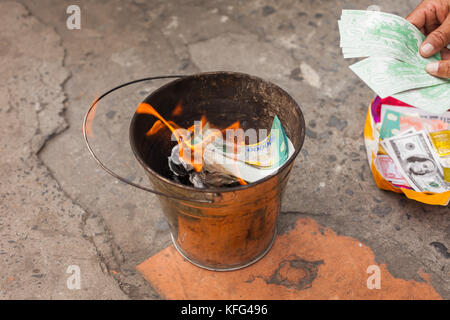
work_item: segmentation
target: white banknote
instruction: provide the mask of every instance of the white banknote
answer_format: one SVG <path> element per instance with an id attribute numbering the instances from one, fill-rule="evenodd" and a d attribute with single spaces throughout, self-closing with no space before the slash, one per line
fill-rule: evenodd
<path id="1" fill-rule="evenodd" d="M 439 53 L 429 58 L 423 58 L 418 51 L 425 37 L 418 29 L 404 18 L 391 14 L 374 11 L 352 10 L 343 10 L 341 18 L 338 24 L 341 37 L 340 44 L 345 58 L 356 58 L 361 57 L 366 59 L 355 64 L 350 67 L 370 88 L 383 98 L 390 96 L 433 114 L 441 114 L 450 108 L 450 80 L 435 77 L 425 72 L 425 67 L 428 63 L 441 60 Z"/>
<path id="2" fill-rule="evenodd" d="M 369 49 L 375 53 L 378 50 L 384 51 L 384 55 L 414 64 L 426 65 L 430 62 L 440 60 L 440 53 L 430 58 L 423 58 L 419 52 L 419 48 L 426 37 L 417 28 L 404 18 L 395 15 L 382 12 L 358 10 L 343 10 L 339 26 L 341 37 L 340 47 L 353 49 L 356 54 L 359 48 L 365 57 Z"/>
<path id="3" fill-rule="evenodd" d="M 450 190 L 450 184 L 444 180 L 442 165 L 436 155 L 425 131 L 419 131 L 410 134 L 402 135 L 383 140 L 383 142 L 387 147 L 390 155 L 397 167 L 402 173 L 407 182 L 415 191 L 422 192 L 429 192 L 438 193 L 445 192 Z"/>
<path id="4" fill-rule="evenodd" d="M 385 98 L 404 91 L 438 85 L 439 84 L 449 84 L 448 80 L 430 76 L 422 66 L 416 66 L 388 57 L 371 57 L 350 66 L 350 69 L 357 75 L 375 92 L 382 98 Z"/>
<path id="5" fill-rule="evenodd" d="M 450 84 L 445 84 L 430 87 L 406 91 L 398 93 L 393 95 L 394 98 L 421 109 L 430 113 L 438 115 L 443 113 L 450 109 Z"/>

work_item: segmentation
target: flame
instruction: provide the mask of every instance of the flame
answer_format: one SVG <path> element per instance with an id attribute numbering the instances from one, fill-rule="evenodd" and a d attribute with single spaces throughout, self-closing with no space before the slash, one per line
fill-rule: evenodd
<path id="1" fill-rule="evenodd" d="M 203 128 L 207 122 L 206 116 L 204 115 L 202 115 L 201 120 L 201 127 Z"/>
<path id="2" fill-rule="evenodd" d="M 92 108 L 90 112 L 87 117 L 86 122 L 86 133 L 88 136 L 89 137 L 94 137 L 92 127 L 95 116 L 97 105 L 99 98 L 96 98 L 93 103 Z"/>
<path id="3" fill-rule="evenodd" d="M 184 154 L 184 146 L 188 147 L 193 151 L 195 156 L 195 146 L 188 141 L 187 136 L 183 135 L 180 130 L 175 130 L 181 128 L 172 121 L 167 121 L 149 104 L 145 103 L 141 103 L 138 107 L 136 111 L 139 114 L 147 114 L 152 115 L 158 118 L 160 122 L 170 129 L 172 133 L 176 138 L 179 145 L 180 145 L 179 152 L 179 156 L 186 162 L 191 164 L 196 172 L 200 172 L 204 164 L 199 164 L 195 163 L 192 158 L 193 155 L 191 151 L 191 158 L 188 154 Z M 156 122 L 148 132 L 147 131 L 147 135 L 151 135 L 160 130 L 160 125 Z"/>
<path id="4" fill-rule="evenodd" d="M 173 110 L 171 115 L 173 116 L 177 116 L 181 115 L 183 110 L 182 106 L 182 102 L 180 100 L 177 105 L 174 110 Z"/>
<path id="5" fill-rule="evenodd" d="M 152 135 L 156 133 L 165 126 L 170 130 L 177 140 L 180 147 L 179 150 L 179 155 L 181 159 L 187 163 L 191 164 L 196 172 L 200 172 L 203 167 L 202 154 L 200 154 L 201 158 L 201 163 L 196 163 L 195 158 L 199 150 L 203 150 L 203 145 L 209 143 L 216 134 L 225 132 L 227 130 L 236 130 L 240 128 L 240 124 L 238 120 L 226 128 L 217 132 L 212 131 L 209 135 L 204 136 L 202 140 L 196 143 L 192 144 L 188 136 L 196 131 L 195 124 L 187 129 L 185 130 L 176 130 L 182 128 L 171 120 L 167 121 L 149 104 L 142 102 L 137 108 L 136 113 L 141 114 L 147 114 L 155 116 L 158 120 L 153 125 L 151 129 L 145 135 Z M 180 101 L 172 112 L 171 116 L 177 116 L 182 114 L 182 103 Z M 201 129 L 205 126 L 208 121 L 204 114 L 201 118 Z M 247 184 L 243 179 L 236 177 L 238 181 L 242 186 Z M 189 148 L 191 152 L 187 154 L 184 153 L 185 147 Z M 236 171 L 238 171 L 237 166 L 236 167 Z"/>
<path id="6" fill-rule="evenodd" d="M 152 115 L 156 117 L 173 132 L 174 132 L 176 128 L 175 128 L 162 117 L 150 104 L 144 103 L 140 103 L 136 111 L 136 113 L 141 114 L 147 114 Z"/>
<path id="7" fill-rule="evenodd" d="M 225 132 L 225 130 L 230 129 L 235 130 L 240 129 L 240 122 L 238 121 L 236 121 L 225 129 L 222 131 Z"/>
<path id="8" fill-rule="evenodd" d="M 235 177 L 241 185 L 247 185 L 247 182 L 242 179 L 242 178 L 235 176 Z M 235 165 L 236 170 L 239 174 L 239 170 L 236 164 Z"/>
<path id="9" fill-rule="evenodd" d="M 160 120 L 157 120 L 152 127 L 146 134 L 147 136 L 155 134 L 163 128 L 165 127 L 164 123 Z M 168 122 L 172 127 L 179 128 L 174 122 L 169 120 Z"/>

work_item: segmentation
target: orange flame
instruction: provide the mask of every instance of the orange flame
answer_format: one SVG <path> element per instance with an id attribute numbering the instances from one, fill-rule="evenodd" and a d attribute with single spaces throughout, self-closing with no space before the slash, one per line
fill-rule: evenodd
<path id="1" fill-rule="evenodd" d="M 236 121 L 225 129 L 224 128 L 223 132 L 228 129 L 236 130 L 240 128 L 240 122 L 238 121 Z"/>
<path id="2" fill-rule="evenodd" d="M 140 103 L 136 111 L 136 113 L 141 114 L 147 114 L 152 115 L 156 117 L 163 123 L 173 132 L 174 132 L 176 128 L 175 128 L 168 123 L 150 104 L 144 103 Z"/>
<path id="3" fill-rule="evenodd" d="M 93 103 L 92 109 L 91 110 L 87 117 L 86 122 L 86 133 L 89 137 L 93 137 L 94 136 L 92 128 L 93 123 L 95 116 L 97 105 L 99 98 L 96 98 Z"/>
<path id="4" fill-rule="evenodd" d="M 235 177 L 241 185 L 247 185 L 247 182 L 242 179 L 242 178 L 235 176 Z M 239 173 L 239 170 L 236 164 L 235 163 L 235 168 L 238 173 Z"/>
<path id="5" fill-rule="evenodd" d="M 180 158 L 187 163 L 191 164 L 196 172 L 200 172 L 203 167 L 202 154 L 200 154 L 201 158 L 200 163 L 196 163 L 195 155 L 198 155 L 199 150 L 203 150 L 203 145 L 209 142 L 217 133 L 211 133 L 195 144 L 191 144 L 190 139 L 188 139 L 189 133 L 194 133 L 195 129 L 195 124 L 186 130 L 179 130 L 176 129 L 182 129 L 178 125 L 171 120 L 167 121 L 148 103 L 142 103 L 137 107 L 136 113 L 141 114 L 147 114 L 155 116 L 158 120 L 153 125 L 151 129 L 145 134 L 150 135 L 155 134 L 165 126 L 170 130 L 177 140 L 177 142 L 180 146 L 179 153 Z M 177 105 L 172 113 L 172 116 L 181 115 L 182 111 L 181 100 Z M 239 129 L 240 127 L 239 121 L 237 121 L 220 132 L 230 129 Z M 203 128 L 207 122 L 207 118 L 204 114 L 201 118 L 201 128 Z M 246 185 L 247 183 L 243 179 L 236 177 L 241 185 Z M 186 154 L 184 152 L 184 147 L 188 147 L 193 152 Z"/>
<path id="6" fill-rule="evenodd" d="M 179 102 L 175 108 L 172 112 L 171 116 L 177 116 L 181 115 L 183 110 L 182 106 L 182 102 L 180 100 Z"/>
<path id="7" fill-rule="evenodd" d="M 178 143 L 180 146 L 179 151 L 179 155 L 183 160 L 192 165 L 195 171 L 200 172 L 204 164 L 198 164 L 193 161 L 192 157 L 187 157 L 190 155 L 184 154 L 184 146 L 189 147 L 195 154 L 195 147 L 188 141 L 187 136 L 183 136 L 180 130 L 175 130 L 180 128 L 172 121 L 167 121 L 150 105 L 146 103 L 141 103 L 138 107 L 136 111 L 139 114 L 147 114 L 152 115 L 158 118 L 160 122 L 170 129 L 172 133 L 176 138 Z M 148 136 L 160 130 L 159 124 L 155 123 L 147 133 Z"/>
<path id="8" fill-rule="evenodd" d="M 146 134 L 147 136 L 155 134 L 163 128 L 166 126 L 160 121 L 162 120 L 157 120 L 152 127 Z M 174 122 L 169 120 L 168 122 L 172 127 L 179 128 Z"/>

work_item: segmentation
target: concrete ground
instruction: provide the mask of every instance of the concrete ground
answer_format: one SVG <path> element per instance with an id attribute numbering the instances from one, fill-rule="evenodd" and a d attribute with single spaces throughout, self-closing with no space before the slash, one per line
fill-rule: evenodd
<path id="1" fill-rule="evenodd" d="M 450 218 L 448 208 L 424 205 L 376 188 L 368 166 L 362 132 L 371 91 L 352 74 L 340 52 L 337 21 L 343 8 L 365 9 L 370 5 L 378 5 L 384 11 L 406 16 L 419 2 L 414 0 L 302 1 L 267 1 L 261 0 L 201 1 L 126 0 L 96 1 L 17 0 L 0 2 L 0 143 L 2 152 L 0 168 L 0 298 L 128 299 L 271 297 L 278 298 L 450 298 Z M 213 286 L 214 273 L 202 273 L 173 253 L 167 225 L 155 196 L 120 183 L 100 169 L 88 154 L 81 133 L 82 117 L 97 95 L 123 82 L 148 76 L 168 74 L 188 74 L 213 70 L 241 71 L 272 81 L 286 90 L 301 104 L 307 123 L 307 139 L 293 169 L 279 216 L 279 240 L 270 254 L 253 270 L 219 275 L 224 287 Z M 164 83 L 155 81 L 126 89 L 113 96 L 99 108 L 94 127 L 94 146 L 108 163 L 134 182 L 148 182 L 130 152 L 127 131 L 130 117 L 141 98 Z M 310 277 L 292 290 L 284 279 L 297 275 L 281 275 L 282 264 L 271 266 L 270 261 L 284 261 L 278 254 L 285 249 L 296 257 L 290 265 L 301 262 Z M 387 279 L 378 296 L 370 296 L 360 282 L 367 278 L 366 267 L 361 261 L 382 266 L 382 279 Z M 66 8 L 75 3 L 81 8 L 81 30 L 68 30 Z M 79 290 L 67 288 L 69 265 L 80 267 L 81 283 Z M 182 277 L 183 272 L 204 279 L 190 294 L 183 289 L 191 284 Z M 240 294 L 239 286 L 260 281 L 259 285 L 246 287 L 246 294 Z M 277 269 L 273 276 L 262 274 L 272 267 Z M 364 252 L 353 249 L 356 243 Z M 311 237 L 319 232 L 324 238 Z M 224 296 L 213 290 L 227 291 Z"/>

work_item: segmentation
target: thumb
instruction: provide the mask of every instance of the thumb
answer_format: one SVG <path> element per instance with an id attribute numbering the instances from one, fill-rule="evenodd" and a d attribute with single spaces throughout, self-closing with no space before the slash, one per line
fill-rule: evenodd
<path id="1" fill-rule="evenodd" d="M 444 60 L 437 62 L 433 62 L 427 65 L 426 67 L 426 71 L 430 73 L 432 75 L 443 78 L 449 78 L 450 80 L 450 60 Z"/>
<path id="2" fill-rule="evenodd" d="M 435 30 L 430 34 L 427 37 L 422 44 L 420 48 L 420 52 L 423 57 L 429 57 L 439 52 L 444 48 L 450 43 L 450 14 L 446 19 L 441 25 L 440 27 Z"/>

